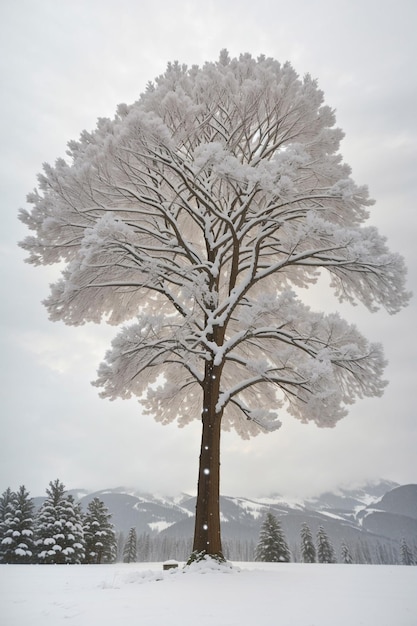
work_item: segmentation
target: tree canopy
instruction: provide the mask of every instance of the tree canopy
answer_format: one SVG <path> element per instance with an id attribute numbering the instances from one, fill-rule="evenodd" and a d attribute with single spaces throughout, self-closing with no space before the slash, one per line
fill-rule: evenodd
<path id="1" fill-rule="evenodd" d="M 45 166 L 37 189 L 27 197 L 33 208 L 19 217 L 35 234 L 22 242 L 32 264 L 65 263 L 61 278 L 52 287 L 46 305 L 51 319 L 73 325 L 102 321 L 123 326 L 99 368 L 95 384 L 108 399 L 137 397 L 145 410 L 164 424 L 176 420 L 181 426 L 196 418 L 203 421 L 199 481 L 209 503 L 208 490 L 218 491 L 219 428 L 234 428 L 243 438 L 280 428 L 279 412 L 285 409 L 298 419 L 325 427 L 333 427 L 356 398 L 380 395 L 384 389 L 383 370 L 385 364 L 381 346 L 369 342 L 337 313 L 314 312 L 300 300 L 298 290 L 314 284 L 322 272 L 328 272 L 331 286 L 340 301 L 361 302 L 373 312 L 382 306 L 393 314 L 408 302 L 403 258 L 390 252 L 384 239 L 374 227 L 365 225 L 371 203 L 366 186 L 356 186 L 338 150 L 343 135 L 316 82 L 308 74 L 301 80 L 290 64 L 246 54 L 232 60 L 224 50 L 218 62 L 189 67 L 173 62 L 132 106 L 120 105 L 114 120 L 99 119 L 96 129 L 69 143 L 67 158 Z M 213 544 L 206 512 L 196 523 L 204 529 L 199 546 Z M 214 534 L 221 532 L 216 521 Z"/>

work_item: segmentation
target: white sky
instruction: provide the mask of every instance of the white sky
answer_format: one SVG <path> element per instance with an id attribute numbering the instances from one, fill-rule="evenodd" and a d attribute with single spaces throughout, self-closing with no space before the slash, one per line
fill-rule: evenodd
<path id="1" fill-rule="evenodd" d="M 409 288 L 417 293 L 417 175 L 417 93 L 416 52 L 417 3 L 413 0 L 294 0 L 290 3 L 265 0 L 146 1 L 128 0 L 2 0 L 0 7 L 0 66 L 1 80 L 0 117 L 0 174 L 1 194 L 0 271 L 3 296 L 0 311 L 1 389 L 0 490 L 25 484 L 33 495 L 41 495 L 49 481 L 58 477 L 70 488 L 96 489 L 121 485 L 168 494 L 195 491 L 201 427 L 198 422 L 181 430 L 174 425 L 164 427 L 143 416 L 136 401 L 102 401 L 90 383 L 116 329 L 87 326 L 72 329 L 49 321 L 41 303 L 55 274 L 51 268 L 35 268 L 23 263 L 24 253 L 15 244 L 29 233 L 17 220 L 17 212 L 36 183 L 42 165 L 64 155 L 67 141 L 94 127 L 97 117 L 113 116 L 118 103 L 135 101 L 148 82 L 164 71 L 168 61 L 178 60 L 189 65 L 215 59 L 225 46 L 233 57 L 243 52 L 272 56 L 282 62 L 289 60 L 300 75 L 308 72 L 318 79 L 328 104 L 336 109 L 337 124 L 347 133 L 340 152 L 352 167 L 355 183 L 368 185 L 376 201 L 371 220 L 388 238 L 391 249 L 403 253 L 409 268 Z M 282 415 L 283 427 L 276 433 L 259 436 L 248 443 L 227 432 L 222 441 L 222 493 L 249 496 L 279 493 L 299 498 L 343 485 L 352 485 L 382 477 L 403 483 L 417 482 L 416 357 L 416 298 L 410 307 L 393 318 L 382 311 L 372 315 L 360 307 L 343 307 L 342 313 L 372 340 L 383 342 L 389 363 L 386 374 L 390 382 L 383 398 L 358 402 L 334 430 L 322 430 Z M 317 308 L 329 311 L 338 304 L 320 289 L 311 296 Z"/>

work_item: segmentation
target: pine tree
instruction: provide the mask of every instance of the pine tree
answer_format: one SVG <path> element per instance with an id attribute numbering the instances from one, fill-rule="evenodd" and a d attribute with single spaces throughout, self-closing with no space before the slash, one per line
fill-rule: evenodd
<path id="1" fill-rule="evenodd" d="M 335 563 L 335 556 L 333 547 L 323 527 L 324 526 L 319 526 L 317 534 L 317 554 L 319 563 Z"/>
<path id="2" fill-rule="evenodd" d="M 348 564 L 352 564 L 353 562 L 352 556 L 351 556 L 349 548 L 345 542 L 343 540 L 341 548 L 341 558 L 343 563 Z"/>
<path id="3" fill-rule="evenodd" d="M 37 558 L 40 563 L 63 563 L 61 542 L 63 537 L 62 532 L 63 523 L 61 516 L 65 490 L 64 485 L 58 479 L 53 482 L 51 481 L 48 488 L 46 489 L 47 497 L 40 508 L 36 522 L 36 539 L 35 543 L 37 551 Z"/>
<path id="4" fill-rule="evenodd" d="M 256 550 L 255 561 L 271 562 L 289 562 L 291 558 L 290 552 L 279 522 L 275 516 L 269 511 L 261 527 L 258 544 Z"/>
<path id="5" fill-rule="evenodd" d="M 401 556 L 401 564 L 404 565 L 414 565 L 415 563 L 414 564 L 413 554 L 406 541 L 404 537 L 401 542 L 400 552 Z"/>
<path id="6" fill-rule="evenodd" d="M 0 499 L 0 563 L 7 563 L 10 555 L 9 547 L 10 539 L 6 534 L 10 526 L 15 506 L 14 502 L 17 495 L 8 487 L 3 493 Z"/>
<path id="7" fill-rule="evenodd" d="M 108 511 L 103 502 L 96 497 L 88 504 L 87 511 L 84 517 L 84 534 L 86 551 L 85 556 L 86 563 L 93 563 L 97 564 L 114 562 L 116 555 L 116 539 L 113 525 L 111 522 L 111 516 Z"/>
<path id="8" fill-rule="evenodd" d="M 133 526 L 129 532 L 128 537 L 125 544 L 123 554 L 123 560 L 125 563 L 136 562 L 137 560 L 137 535 L 136 530 Z"/>
<path id="9" fill-rule="evenodd" d="M 81 563 L 84 558 L 84 542 L 80 510 L 72 496 L 65 496 L 65 487 L 58 479 L 50 482 L 46 492 L 48 497 L 42 505 L 37 519 L 36 530 L 36 536 L 37 558 L 39 563 L 56 563 L 60 564 Z"/>
<path id="10" fill-rule="evenodd" d="M 83 563 L 85 558 L 85 546 L 83 526 L 83 519 L 80 504 L 75 501 L 73 495 L 68 495 L 65 499 L 63 508 L 66 522 L 66 527 L 69 531 L 66 535 L 66 544 L 63 551 L 66 556 L 66 563 Z"/>
<path id="11" fill-rule="evenodd" d="M 10 504 L 15 497 L 15 493 L 14 493 L 9 486 L 3 493 L 0 497 L 0 531 L 2 533 L 3 525 L 10 511 Z M 1 534 L 0 537 L 1 539 Z"/>
<path id="12" fill-rule="evenodd" d="M 17 493 L 13 494 L 8 508 L 9 512 L 4 522 L 1 545 L 2 549 L 2 562 L 9 563 L 29 563 L 32 559 L 34 551 L 34 520 L 33 516 L 34 506 L 32 501 L 26 488 L 22 484 Z"/>
<path id="13" fill-rule="evenodd" d="M 302 561 L 305 563 L 316 563 L 316 551 L 313 540 L 312 534 L 307 524 L 303 522 L 301 529 L 301 551 Z"/>

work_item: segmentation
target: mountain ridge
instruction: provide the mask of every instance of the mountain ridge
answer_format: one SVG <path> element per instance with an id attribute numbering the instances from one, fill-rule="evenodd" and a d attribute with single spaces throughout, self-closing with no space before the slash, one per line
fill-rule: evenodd
<path id="1" fill-rule="evenodd" d="M 339 555 L 343 542 L 357 552 L 356 562 L 369 562 L 371 551 L 375 562 L 399 562 L 401 540 L 405 540 L 417 554 L 417 484 L 401 485 L 388 481 L 381 481 L 354 488 L 342 488 L 303 500 L 287 499 L 278 494 L 256 498 L 249 498 L 241 496 L 221 496 L 220 502 L 223 543 L 233 552 L 238 544 L 253 547 L 258 542 L 260 528 L 266 512 L 271 511 L 279 520 L 295 560 L 299 550 L 301 525 L 306 522 L 314 536 L 320 526 L 324 528 Z M 194 529 L 195 496 L 183 493 L 173 496 L 167 496 L 145 493 L 133 488 L 118 487 L 90 492 L 81 489 L 67 491 L 77 498 L 84 510 L 95 496 L 103 501 L 112 516 L 112 521 L 119 536 L 125 537 L 131 528 L 135 528 L 138 536 L 157 538 L 161 541 L 176 542 L 191 542 Z M 39 506 L 42 498 L 35 498 Z"/>

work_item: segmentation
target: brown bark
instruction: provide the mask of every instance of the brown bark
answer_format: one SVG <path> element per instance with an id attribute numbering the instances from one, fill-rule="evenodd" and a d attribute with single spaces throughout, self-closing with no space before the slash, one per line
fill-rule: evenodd
<path id="1" fill-rule="evenodd" d="M 208 555 L 223 560 L 220 523 L 220 439 L 222 414 L 215 412 L 219 394 L 220 369 L 209 363 L 205 369 L 204 396 L 202 422 L 202 434 L 199 464 L 198 490 L 197 494 L 193 554 L 200 556 Z"/>

